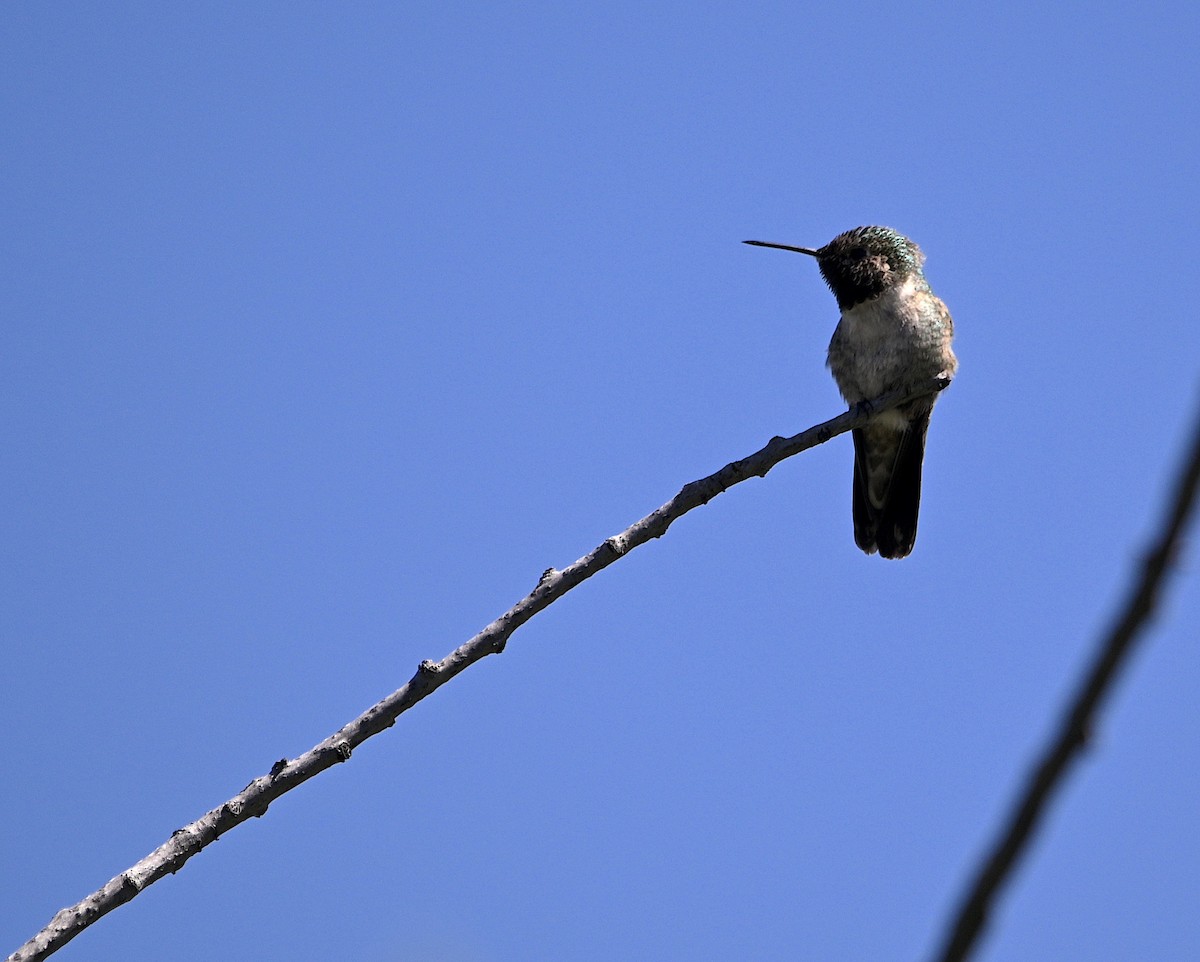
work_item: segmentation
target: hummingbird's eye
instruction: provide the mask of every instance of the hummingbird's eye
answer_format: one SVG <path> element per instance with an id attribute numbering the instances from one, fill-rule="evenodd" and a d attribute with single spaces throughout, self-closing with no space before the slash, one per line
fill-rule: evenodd
<path id="1" fill-rule="evenodd" d="M 858 261 L 865 259 L 868 255 L 868 251 L 865 247 L 859 246 L 852 248 L 849 252 L 849 256 L 851 260 Z"/>

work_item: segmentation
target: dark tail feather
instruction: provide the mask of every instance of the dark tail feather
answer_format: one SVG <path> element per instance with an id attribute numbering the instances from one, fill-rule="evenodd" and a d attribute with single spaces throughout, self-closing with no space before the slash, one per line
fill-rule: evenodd
<path id="1" fill-rule="evenodd" d="M 855 450 L 852 505 L 855 543 L 864 553 L 871 554 L 877 551 L 875 513 L 871 508 L 867 494 L 868 485 L 867 474 L 867 461 L 865 453 L 865 439 L 861 429 L 853 429 L 852 434 Z"/>
<path id="2" fill-rule="evenodd" d="M 912 552 L 916 539 L 921 492 L 923 459 L 929 419 L 929 413 L 913 422 L 900 448 L 887 500 L 879 517 L 877 535 L 879 552 L 882 558 L 904 558 Z"/>
<path id="3" fill-rule="evenodd" d="M 853 494 L 853 509 L 855 540 L 859 548 L 869 554 L 878 551 L 882 558 L 896 559 L 908 556 L 913 549 L 916 537 L 921 489 L 923 459 L 930 412 L 917 413 L 899 444 L 885 500 L 879 509 L 873 507 L 868 496 L 865 439 L 859 430 L 853 431 L 856 455 Z"/>

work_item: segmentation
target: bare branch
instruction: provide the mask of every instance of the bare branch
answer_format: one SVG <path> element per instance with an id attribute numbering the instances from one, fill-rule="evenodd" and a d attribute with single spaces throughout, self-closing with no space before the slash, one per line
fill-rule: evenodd
<path id="1" fill-rule="evenodd" d="M 1173 498 L 1154 545 L 1144 557 L 1140 575 L 1132 581 L 1128 599 L 1101 645 L 1062 721 L 1038 764 L 1032 769 L 1025 788 L 968 891 L 948 931 L 943 948 L 936 958 L 941 962 L 961 962 L 968 957 L 986 923 L 997 894 L 1026 848 L 1052 795 L 1063 782 L 1069 763 L 1085 748 L 1091 734 L 1097 709 L 1150 619 L 1160 599 L 1162 584 L 1176 555 L 1200 488 L 1200 423 L 1198 419 L 1189 456 L 1177 480 Z"/>
<path id="2" fill-rule="evenodd" d="M 249 818 L 263 815 L 272 801 L 333 765 L 348 760 L 354 747 L 395 724 L 398 716 L 472 664 L 490 654 L 502 652 L 510 635 L 529 619 L 587 579 L 643 543 L 662 536 L 676 519 L 750 477 L 763 476 L 781 461 L 861 425 L 873 415 L 921 396 L 942 391 L 950 380 L 940 376 L 908 391 L 894 391 L 790 438 L 775 437 L 759 451 L 685 487 L 666 504 L 606 541 L 564 570 L 546 569 L 533 592 L 440 662 L 424 661 L 409 682 L 297 759 L 281 759 L 233 798 L 175 833 L 159 848 L 79 903 L 61 910 L 41 932 L 10 956 L 6 962 L 29 962 L 46 958 L 108 912 L 131 900 L 151 883 L 177 870 L 201 849 Z"/>

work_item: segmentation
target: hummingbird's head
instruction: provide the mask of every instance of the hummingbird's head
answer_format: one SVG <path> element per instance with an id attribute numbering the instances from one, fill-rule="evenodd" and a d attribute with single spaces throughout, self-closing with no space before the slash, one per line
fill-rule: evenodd
<path id="1" fill-rule="evenodd" d="M 745 242 L 761 246 L 773 247 L 808 254 L 816 258 L 823 277 L 834 294 L 840 309 L 844 311 L 855 305 L 872 299 L 900 284 L 911 275 L 921 275 L 924 256 L 917 244 L 891 228 L 879 226 L 863 226 L 841 233 L 822 248 L 812 249 L 754 241 Z"/>

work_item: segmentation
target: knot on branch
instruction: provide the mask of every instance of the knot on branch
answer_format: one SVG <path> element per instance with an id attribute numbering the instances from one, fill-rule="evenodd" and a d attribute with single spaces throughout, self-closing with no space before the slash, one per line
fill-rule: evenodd
<path id="1" fill-rule="evenodd" d="M 681 497 L 689 501 L 693 501 L 697 504 L 706 504 L 727 489 L 729 485 L 724 479 L 732 470 L 733 475 L 745 470 L 743 462 L 735 462 L 726 466 L 713 475 L 686 484 L 681 492 Z"/>
<path id="2" fill-rule="evenodd" d="M 619 556 L 624 555 L 628 549 L 627 541 L 624 535 L 616 535 L 605 540 L 604 545 Z"/>

